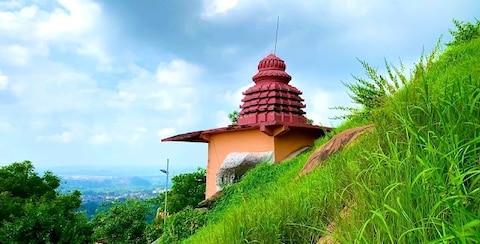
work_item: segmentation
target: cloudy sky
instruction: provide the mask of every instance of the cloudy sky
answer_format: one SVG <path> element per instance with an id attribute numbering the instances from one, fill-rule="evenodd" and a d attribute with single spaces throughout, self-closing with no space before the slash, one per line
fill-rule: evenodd
<path id="1" fill-rule="evenodd" d="M 242 91 L 252 85 L 251 76 L 255 74 L 258 61 L 273 51 L 277 15 L 280 19 L 277 53 L 287 64 L 287 72 L 293 77 L 292 84 L 304 92 L 307 116 L 319 124 L 330 126 L 340 122 L 329 119 L 336 114 L 329 107 L 349 104 L 350 100 L 342 82 L 352 82 L 351 74 L 364 75 L 357 57 L 381 69 L 384 58 L 397 64 L 400 58 L 409 68 L 417 60 L 423 49 L 429 51 L 443 34 L 443 43 L 450 39 L 448 29 L 453 28 L 452 19 L 472 21 L 480 17 L 480 1 L 465 1 L 430 0 L 420 1 L 346 0 L 175 0 L 140 1 L 118 0 L 0 0 L 0 166 L 17 161 L 30 160 L 39 168 L 71 167 L 86 168 L 95 166 L 120 169 L 141 168 L 163 168 L 168 157 L 174 172 L 191 171 L 206 163 L 206 145 L 197 143 L 161 143 L 160 139 L 173 134 L 228 125 L 228 112 L 238 109 Z"/>

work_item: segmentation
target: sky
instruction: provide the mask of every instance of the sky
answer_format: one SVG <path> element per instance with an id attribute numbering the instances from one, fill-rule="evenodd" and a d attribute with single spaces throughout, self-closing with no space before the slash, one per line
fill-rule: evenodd
<path id="1" fill-rule="evenodd" d="M 451 20 L 472 21 L 480 17 L 480 1 L 418 0 L 395 1 L 375 0 L 186 0 L 140 1 L 118 0 L 0 0 L 0 166 L 25 160 L 31 160 L 38 169 L 82 169 L 95 168 L 133 172 L 140 169 L 154 171 L 165 167 L 168 158 L 172 173 L 194 171 L 198 167 L 207 167 L 207 145 L 202 143 L 159 142 L 163 138 L 180 133 L 229 125 L 228 114 L 239 109 L 242 92 L 253 85 L 251 78 L 257 71 L 258 62 L 273 51 L 277 19 L 280 18 L 276 54 L 287 63 L 287 71 L 293 78 L 291 84 L 302 90 L 306 105 L 306 116 L 322 126 L 337 126 L 341 121 L 331 119 L 340 112 L 328 108 L 336 106 L 351 106 L 351 101 L 343 82 L 354 82 L 352 75 L 365 76 L 358 59 L 363 60 L 382 71 L 385 59 L 397 66 L 400 59 L 408 69 L 418 60 L 423 49 L 427 54 L 441 37 L 442 44 L 451 39 L 448 29 L 455 28 Z"/>

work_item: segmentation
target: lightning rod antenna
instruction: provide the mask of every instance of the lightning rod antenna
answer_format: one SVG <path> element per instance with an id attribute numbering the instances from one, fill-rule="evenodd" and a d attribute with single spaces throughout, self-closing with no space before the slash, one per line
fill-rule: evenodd
<path id="1" fill-rule="evenodd" d="M 279 16 L 277 16 L 277 20 L 276 31 L 275 37 L 274 50 L 274 54 L 276 54 L 277 43 L 278 37 L 279 21 Z"/>

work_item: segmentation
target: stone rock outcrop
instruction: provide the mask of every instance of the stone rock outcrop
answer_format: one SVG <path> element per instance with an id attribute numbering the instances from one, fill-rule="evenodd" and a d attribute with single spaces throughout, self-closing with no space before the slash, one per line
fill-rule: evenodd
<path id="1" fill-rule="evenodd" d="M 365 132 L 369 131 L 369 132 L 373 130 L 374 126 L 373 124 L 369 125 L 353 128 L 343 131 L 333 137 L 326 143 L 315 151 L 310 157 L 298 175 L 300 176 L 304 175 L 312 171 L 322 163 L 326 158 L 340 150 L 345 146 L 352 142 Z"/>
<path id="2" fill-rule="evenodd" d="M 228 154 L 222 164 L 216 176 L 216 181 L 217 191 L 222 189 L 223 186 L 232 184 L 238 181 L 246 172 L 254 167 L 259 164 L 265 162 L 273 163 L 274 159 L 273 158 L 274 154 L 273 151 L 269 151 L 265 152 L 233 152 Z"/>
<path id="3" fill-rule="evenodd" d="M 198 202 L 197 208 L 204 208 L 211 209 L 217 201 L 223 197 L 223 190 L 219 190 L 221 191 L 218 191 L 213 195 L 207 199 L 204 200 L 199 203 Z"/>

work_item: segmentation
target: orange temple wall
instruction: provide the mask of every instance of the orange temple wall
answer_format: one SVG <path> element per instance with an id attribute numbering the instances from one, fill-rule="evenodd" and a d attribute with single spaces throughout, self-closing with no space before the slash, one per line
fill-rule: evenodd
<path id="1" fill-rule="evenodd" d="M 281 161 L 293 152 L 305 146 L 311 146 L 314 144 L 315 136 L 310 135 L 296 131 L 289 132 L 277 137 L 270 136 L 262 132 L 258 129 L 236 131 L 218 134 L 214 134 L 209 137 L 208 151 L 206 198 L 208 198 L 217 192 L 216 181 L 216 175 L 227 155 L 232 152 L 257 152 L 274 151 L 274 161 L 277 162 Z"/>
<path id="2" fill-rule="evenodd" d="M 257 130 L 245 130 L 211 135 L 209 139 L 208 148 L 207 179 L 206 192 L 206 199 L 212 195 L 217 191 L 216 184 L 216 175 L 227 155 L 232 152 L 255 152 L 272 151 L 274 148 L 274 142 L 273 138 L 256 129 Z"/>

